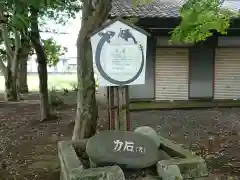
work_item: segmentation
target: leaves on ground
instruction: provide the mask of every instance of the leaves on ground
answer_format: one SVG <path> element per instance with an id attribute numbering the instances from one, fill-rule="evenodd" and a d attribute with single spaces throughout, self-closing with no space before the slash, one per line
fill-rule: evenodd
<path id="1" fill-rule="evenodd" d="M 39 122 L 39 111 L 38 96 L 30 94 L 26 97 L 24 97 L 25 101 L 14 103 L 0 104 L 0 168 L 1 178 L 10 180 L 15 178 L 21 180 L 29 179 L 40 180 L 59 180 L 59 168 L 56 145 L 58 141 L 63 140 L 70 139 L 72 135 L 73 125 L 71 122 L 74 121 L 76 104 L 75 102 L 69 103 L 65 103 L 54 110 L 58 113 L 59 119 L 57 120 L 45 122 Z M 239 108 L 233 108 L 229 109 L 223 108 L 217 108 L 219 109 L 171 110 L 136 112 L 131 113 L 132 126 L 134 130 L 138 126 L 146 125 L 155 128 L 159 134 L 172 140 L 184 147 L 191 149 L 197 154 L 206 159 L 210 171 L 214 177 L 219 177 L 219 174 L 228 173 L 233 177 L 240 175 L 240 145 L 238 129 L 240 128 L 240 113 Z M 100 115 L 98 125 L 100 131 L 108 127 L 106 109 L 100 108 Z M 67 96 L 64 98 L 74 99 Z M 129 177 L 136 177 L 134 174 Z"/>

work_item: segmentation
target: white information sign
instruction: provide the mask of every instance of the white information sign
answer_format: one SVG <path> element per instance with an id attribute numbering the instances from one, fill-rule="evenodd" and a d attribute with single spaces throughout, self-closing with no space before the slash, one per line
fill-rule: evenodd
<path id="1" fill-rule="evenodd" d="M 126 81 L 134 76 L 140 68 L 141 62 L 141 55 L 139 52 L 139 46 L 135 45 L 122 45 L 120 46 L 114 45 L 109 47 L 106 58 L 107 58 L 107 65 L 106 72 L 108 72 L 108 75 L 114 79 L 117 79 L 121 81 Z"/>
<path id="2" fill-rule="evenodd" d="M 115 21 L 104 29 L 97 33 L 91 37 L 91 42 L 93 54 L 93 58 L 94 72 L 98 79 L 99 86 L 118 86 L 129 85 L 144 84 L 145 82 L 146 55 L 147 36 L 144 34 L 120 21 Z"/>

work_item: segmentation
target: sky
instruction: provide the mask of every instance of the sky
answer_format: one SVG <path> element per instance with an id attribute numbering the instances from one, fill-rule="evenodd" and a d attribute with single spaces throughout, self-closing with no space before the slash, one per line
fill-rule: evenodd
<path id="1" fill-rule="evenodd" d="M 43 32 L 40 34 L 42 39 L 52 38 L 60 45 L 64 46 L 68 48 L 68 52 L 64 55 L 67 57 L 70 57 L 75 58 L 77 54 L 76 47 L 76 42 L 77 36 L 81 26 L 81 22 L 80 13 L 77 15 L 76 19 L 72 19 L 67 22 L 66 25 L 63 25 L 57 24 L 53 21 L 48 21 L 45 27 L 48 28 L 48 27 L 52 29 L 53 28 L 57 30 L 59 32 L 65 33 L 67 34 L 48 33 L 43 33 Z"/>
<path id="2" fill-rule="evenodd" d="M 235 10 L 239 10 L 240 8 L 240 0 L 225 0 L 223 4 L 225 6 L 223 7 L 230 8 Z"/>

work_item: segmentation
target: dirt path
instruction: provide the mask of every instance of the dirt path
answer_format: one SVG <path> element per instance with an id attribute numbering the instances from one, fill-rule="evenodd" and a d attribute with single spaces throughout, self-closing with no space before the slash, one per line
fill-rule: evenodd
<path id="1" fill-rule="evenodd" d="M 55 121 L 39 123 L 39 106 L 36 102 L 31 104 L 26 103 L 8 104 L 0 105 L 0 160 L 5 159 L 2 165 L 5 170 L 0 173 L 0 179 L 5 180 L 59 180 L 59 168 L 56 145 L 58 141 L 71 138 L 73 127 L 70 122 L 75 116 L 75 104 L 64 105 L 56 110 L 59 119 Z M 133 129 L 138 126 L 146 125 L 151 126 L 156 129 L 158 133 L 181 144 L 185 147 L 190 148 L 206 158 L 211 171 L 217 174 L 227 172 L 234 176 L 240 176 L 240 145 L 239 137 L 240 121 L 240 109 L 235 108 L 231 109 L 188 110 L 136 112 L 131 113 L 132 125 Z M 106 111 L 100 110 L 100 123 L 99 128 L 103 129 L 107 128 L 106 117 Z"/>

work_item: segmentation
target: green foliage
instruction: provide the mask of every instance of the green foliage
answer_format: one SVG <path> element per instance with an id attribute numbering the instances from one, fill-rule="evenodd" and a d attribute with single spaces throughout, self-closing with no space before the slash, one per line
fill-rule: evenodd
<path id="1" fill-rule="evenodd" d="M 238 15 L 238 14 L 227 9 L 221 7 L 224 0 L 187 0 L 186 2 L 180 10 L 181 22 L 171 33 L 172 37 L 171 38 L 171 42 L 184 43 L 195 43 L 200 42 L 205 40 L 209 37 L 212 36 L 213 32 L 217 32 L 225 36 L 230 25 L 230 19 Z M 136 7 L 141 4 L 147 4 L 152 2 L 152 0 L 131 0 L 133 7 L 137 8 Z"/>
<path id="2" fill-rule="evenodd" d="M 188 0 L 181 9 L 180 13 L 181 17 L 181 21 L 180 25 L 175 28 L 172 33 L 172 39 L 171 37 L 172 42 L 190 43 L 194 43 L 199 42 L 205 40 L 212 35 L 214 31 L 219 33 L 225 35 L 230 25 L 230 19 L 237 15 L 237 14 L 221 7 L 223 0 Z"/>
<path id="3" fill-rule="evenodd" d="M 6 48 L 1 48 L 1 60 L 6 60 L 8 56 L 11 60 L 15 56 L 21 47 L 20 40 L 21 37 L 18 35 L 25 36 L 29 36 L 29 28 L 32 21 L 34 20 L 29 17 L 29 7 L 35 7 L 42 17 L 47 13 L 49 9 L 61 10 L 64 11 L 71 16 L 76 9 L 74 5 L 70 4 L 73 2 L 75 3 L 78 1 L 72 1 L 68 0 L 64 1 L 56 0 L 49 0 L 45 1 L 39 0 L 21 0 L 17 1 L 13 0 L 0 0 L 0 21 L 1 25 L 0 30 L 2 40 L 4 40 L 4 46 L 2 46 Z M 50 40 L 45 42 L 48 51 L 47 54 L 50 61 L 50 65 L 54 64 L 58 60 L 59 56 L 67 50 L 60 48 L 54 41 Z M 66 12 L 69 11 L 69 13 Z M 14 39 L 14 41 L 11 40 Z"/>
<path id="4" fill-rule="evenodd" d="M 48 38 L 50 39 L 42 40 L 46 55 L 47 55 L 48 64 L 51 68 L 51 66 L 56 66 L 60 59 L 59 58 L 67 52 L 67 48 L 57 44 L 55 40 L 52 38 Z"/>
<path id="5" fill-rule="evenodd" d="M 75 14 L 80 11 L 81 7 L 81 5 L 78 0 L 23 0 L 17 0 L 19 1 L 11 0 L 0 0 L 0 15 L 3 14 L 3 16 L 0 16 L 0 22 L 6 25 L 17 30 L 22 33 L 27 34 L 30 25 L 33 20 L 29 16 L 29 7 L 33 7 L 38 10 L 38 14 L 40 19 L 45 22 L 49 19 L 54 20 L 58 23 L 62 23 L 62 24 L 66 23 L 69 18 L 75 18 Z"/>
<path id="6" fill-rule="evenodd" d="M 24 33 L 27 31 L 27 26 L 28 28 L 29 22 L 28 15 L 26 7 L 23 6 L 22 2 L 18 1 L 8 0 L 0 0 L 0 21 L 2 25 L 1 30 L 4 28 L 7 28 L 9 32 L 13 30 L 15 30 Z"/>
<path id="7" fill-rule="evenodd" d="M 61 1 L 61 0 L 54 5 L 48 8 L 44 8 L 40 13 L 41 13 L 40 19 L 41 17 L 41 22 L 43 22 L 49 19 L 54 20 L 55 20 L 55 22 L 60 24 L 64 24 L 71 18 L 76 18 L 76 13 L 80 11 L 81 7 L 78 0 L 69 0 Z"/>

